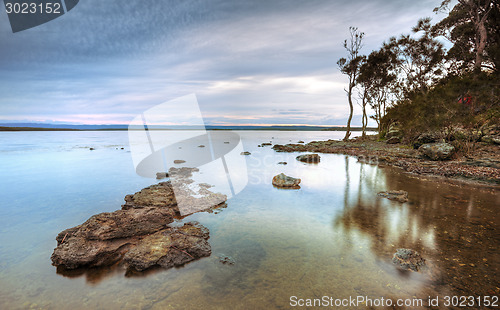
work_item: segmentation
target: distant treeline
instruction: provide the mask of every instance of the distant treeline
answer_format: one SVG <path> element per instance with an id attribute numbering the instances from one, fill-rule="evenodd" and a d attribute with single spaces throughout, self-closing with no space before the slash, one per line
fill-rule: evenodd
<path id="1" fill-rule="evenodd" d="M 46 125 L 51 127 L 42 127 L 36 126 L 30 127 L 0 126 L 0 131 L 124 131 L 130 129 L 125 125 L 114 125 L 108 126 L 104 125 L 100 126 L 96 125 L 75 125 L 75 128 L 69 128 L 70 125 Z M 205 130 L 257 130 L 280 131 L 345 131 L 346 127 L 333 127 L 311 126 L 206 126 Z M 204 128 L 197 127 L 191 127 L 187 126 L 171 127 L 149 126 L 147 130 L 200 130 Z M 350 131 L 361 131 L 362 127 L 352 127 Z M 369 127 L 367 131 L 375 131 L 378 129 Z M 139 130 L 143 128 L 134 128 L 131 130 Z"/>

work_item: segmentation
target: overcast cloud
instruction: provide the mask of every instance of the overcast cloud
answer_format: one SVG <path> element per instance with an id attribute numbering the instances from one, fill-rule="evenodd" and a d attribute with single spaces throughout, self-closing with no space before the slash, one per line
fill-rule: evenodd
<path id="1" fill-rule="evenodd" d="M 244 0 L 208 1 L 82 0 L 75 8 L 63 16 L 45 24 L 22 32 L 12 33 L 4 10 L 0 14 L 0 122 L 54 122 L 100 124 L 128 124 L 138 113 L 163 102 L 192 93 L 197 95 L 201 111 L 207 124 L 286 124 L 345 125 L 348 108 L 344 88 L 347 80 L 339 71 L 335 61 L 346 55 L 341 44 L 348 35 L 348 26 L 356 26 L 366 34 L 363 54 L 375 49 L 391 36 L 407 33 L 420 17 L 429 16 L 439 20 L 431 11 L 441 0 L 296 1 L 254 1 Z M 360 110 L 357 106 L 353 125 L 360 125 Z"/>

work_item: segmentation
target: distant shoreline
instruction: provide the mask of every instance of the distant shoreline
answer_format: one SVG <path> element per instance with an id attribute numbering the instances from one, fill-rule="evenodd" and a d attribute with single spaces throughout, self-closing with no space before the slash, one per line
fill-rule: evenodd
<path id="1" fill-rule="evenodd" d="M 232 126 L 206 126 L 205 130 L 235 130 L 247 131 L 251 130 L 258 131 L 328 131 L 346 131 L 346 127 L 331 127 L 309 126 Z M 38 131 L 117 131 L 138 130 L 142 130 L 142 128 L 133 129 L 125 128 L 73 128 L 41 127 L 28 127 L 0 126 L 0 132 Z M 203 128 L 153 128 L 149 127 L 148 130 L 200 130 Z M 350 131 L 362 131 L 362 127 L 351 127 Z M 365 131 L 375 131 L 378 129 L 369 127 Z"/>

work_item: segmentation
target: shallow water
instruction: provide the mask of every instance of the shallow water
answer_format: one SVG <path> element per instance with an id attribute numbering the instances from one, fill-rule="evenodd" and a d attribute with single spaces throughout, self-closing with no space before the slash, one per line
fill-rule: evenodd
<path id="1" fill-rule="evenodd" d="M 133 193 L 157 181 L 139 176 L 135 173 L 126 132 L 36 132 L 0 133 L 0 159 L 2 163 L 0 186 L 3 199 L 0 208 L 0 309 L 280 309 L 291 308 L 291 297 L 315 299 L 325 296 L 341 299 L 360 296 L 372 298 L 412 299 L 421 298 L 426 305 L 429 296 L 440 296 L 440 306 L 445 309 L 443 296 L 461 295 L 478 297 L 500 295 L 499 266 L 500 222 L 497 209 L 500 204 L 498 191 L 466 185 L 414 178 L 395 169 L 358 163 L 355 158 L 332 154 L 321 154 L 320 164 L 307 164 L 296 161 L 297 153 L 276 153 L 269 147 L 256 147 L 263 142 L 282 143 L 342 138 L 342 132 L 246 132 L 239 132 L 245 150 L 253 153 L 245 158 L 248 184 L 228 201 L 228 207 L 217 213 L 198 213 L 188 216 L 184 221 L 196 220 L 210 229 L 211 256 L 168 271 L 160 269 L 138 274 L 126 274 L 121 266 L 60 273 L 51 265 L 50 256 L 56 244 L 55 236 L 62 230 L 79 224 L 95 213 L 118 210 L 126 194 Z M 390 264 L 393 253 L 402 246 L 420 251 L 432 267 L 432 274 L 400 273 Z M 300 190 L 280 190 L 271 185 L 272 177 L 281 172 L 302 179 Z M 378 197 L 376 192 L 399 188 L 409 192 L 410 201 L 403 204 Z M 222 265 L 217 258 L 227 254 L 235 260 L 235 265 Z M 210 180 L 210 174 L 202 171 L 199 177 Z M 276 165 L 285 160 L 289 165 Z"/>

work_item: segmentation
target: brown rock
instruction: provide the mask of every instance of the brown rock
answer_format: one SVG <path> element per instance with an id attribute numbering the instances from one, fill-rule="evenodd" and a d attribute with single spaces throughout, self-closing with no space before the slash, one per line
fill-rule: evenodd
<path id="1" fill-rule="evenodd" d="M 87 221 L 80 225 L 66 230 L 60 233 L 56 238 L 57 241 L 62 240 L 67 233 L 69 237 L 81 237 L 90 240 L 105 240 L 137 236 L 151 233 L 163 228 L 174 220 L 174 211 L 170 209 L 158 208 L 144 208 L 135 210 L 119 210 L 109 213 L 101 213 L 90 217 Z"/>
<path id="2" fill-rule="evenodd" d="M 392 262 L 400 268 L 404 270 L 410 270 L 418 272 L 419 271 L 426 266 L 426 262 L 424 258 L 417 252 L 413 250 L 409 249 L 399 248 L 401 249 L 397 249 L 396 253 L 393 255 Z"/>
<path id="3" fill-rule="evenodd" d="M 320 158 L 319 154 L 307 154 L 303 155 L 300 155 L 296 157 L 296 159 L 302 162 L 311 163 L 318 163 L 320 162 Z"/>
<path id="4" fill-rule="evenodd" d="M 277 187 L 284 188 L 290 188 L 299 189 L 300 187 L 299 185 L 301 181 L 301 179 L 288 176 L 286 176 L 286 175 L 282 173 L 273 177 L 272 184 Z"/>
<path id="5" fill-rule="evenodd" d="M 207 228 L 197 223 L 186 223 L 183 227 L 165 229 L 149 236 L 143 239 L 140 244 L 126 253 L 124 257 L 124 261 L 129 267 L 139 271 L 155 266 L 160 266 L 166 268 L 183 265 L 188 262 L 203 257 L 210 256 L 211 252 L 211 247 L 207 240 L 209 237 L 209 232 Z"/>

